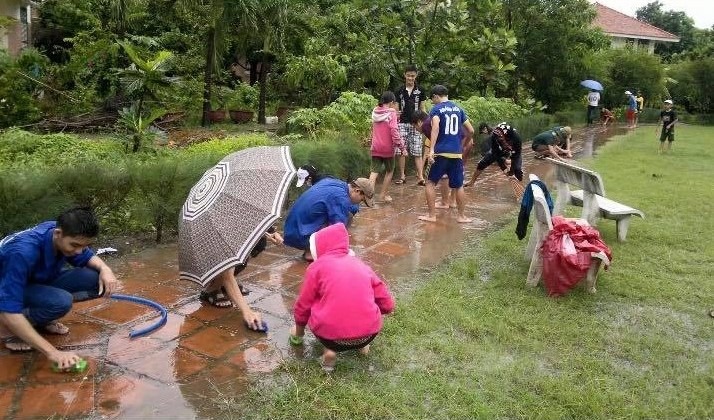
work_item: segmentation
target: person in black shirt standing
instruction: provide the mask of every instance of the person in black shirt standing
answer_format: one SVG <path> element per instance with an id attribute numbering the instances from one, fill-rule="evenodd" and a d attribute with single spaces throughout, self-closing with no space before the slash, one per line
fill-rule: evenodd
<path id="1" fill-rule="evenodd" d="M 408 65 L 405 70 L 405 85 L 401 86 L 395 93 L 400 113 L 399 124 L 400 134 L 409 154 L 414 157 L 418 181 L 418 185 L 425 185 L 424 173 L 423 146 L 423 141 L 421 135 L 411 122 L 413 114 L 417 111 L 425 111 L 425 105 L 426 95 L 422 88 L 416 84 L 416 79 L 418 74 L 416 66 L 412 65 Z M 398 184 L 403 184 L 406 178 L 405 173 L 406 156 L 398 150 L 395 150 L 400 177 L 394 182 Z"/>
<path id="2" fill-rule="evenodd" d="M 678 120 L 676 112 L 673 109 L 673 101 L 668 99 L 664 101 L 665 109 L 660 112 L 660 120 L 663 124 L 662 126 L 659 141 L 660 139 L 659 153 L 665 152 L 664 145 L 666 139 L 667 141 L 667 151 L 671 150 L 671 146 L 674 139 L 674 125 Z"/>

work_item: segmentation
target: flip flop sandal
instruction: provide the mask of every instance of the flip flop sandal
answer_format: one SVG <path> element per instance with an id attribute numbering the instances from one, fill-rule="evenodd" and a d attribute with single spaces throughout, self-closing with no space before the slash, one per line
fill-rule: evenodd
<path id="1" fill-rule="evenodd" d="M 242 285 L 243 284 L 238 283 L 238 286 L 242 296 L 246 296 L 250 294 L 251 292 L 252 291 L 248 289 Z M 227 292 L 223 286 L 222 285 L 220 289 L 224 296 L 228 296 Z"/>
<path id="2" fill-rule="evenodd" d="M 425 186 L 426 184 L 425 180 L 419 180 L 417 183 L 418 186 Z"/>
<path id="3" fill-rule="evenodd" d="M 199 296 L 200 300 L 208 303 L 218 308 L 228 308 L 232 306 L 232 303 L 223 292 L 219 289 L 210 292 L 202 291 Z M 226 305 L 222 305 L 222 303 L 227 302 L 229 303 Z"/>
<path id="4" fill-rule="evenodd" d="M 34 350 L 30 345 L 25 342 L 18 337 L 14 336 L 10 336 L 5 338 L 2 340 L 6 348 L 11 351 L 16 352 L 26 352 Z"/>
<path id="5" fill-rule="evenodd" d="M 304 341 L 304 338 L 300 336 L 290 335 L 289 338 L 289 344 L 293 346 L 298 346 L 303 345 Z"/>
<path id="6" fill-rule="evenodd" d="M 407 178 L 401 178 L 397 180 L 396 179 L 395 184 L 396 184 L 400 185 L 405 183 L 406 179 Z"/>

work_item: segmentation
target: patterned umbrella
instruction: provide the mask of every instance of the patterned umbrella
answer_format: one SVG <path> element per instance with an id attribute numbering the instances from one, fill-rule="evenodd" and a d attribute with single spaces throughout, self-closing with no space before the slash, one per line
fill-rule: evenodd
<path id="1" fill-rule="evenodd" d="M 272 224 L 279 218 L 295 170 L 288 146 L 266 146 L 245 149 L 226 156 L 217 165 L 205 172 L 199 182 L 193 186 L 183 207 L 179 222 L 179 269 L 181 278 L 194 281 L 204 286 L 215 276 L 226 269 L 246 262 L 252 249 Z"/>

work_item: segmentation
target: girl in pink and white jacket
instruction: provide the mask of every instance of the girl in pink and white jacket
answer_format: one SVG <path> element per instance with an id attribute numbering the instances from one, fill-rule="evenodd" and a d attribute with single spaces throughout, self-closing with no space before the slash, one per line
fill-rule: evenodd
<path id="1" fill-rule="evenodd" d="M 314 261 L 307 268 L 299 296 L 294 307 L 295 324 L 291 331 L 290 340 L 291 345 L 302 345 L 305 328 L 307 325 L 315 336 L 325 347 L 322 358 L 322 368 L 330 373 L 334 368 L 337 352 L 359 349 L 362 354 L 368 354 L 370 343 L 382 329 L 382 315 L 390 313 L 394 310 L 394 300 L 385 284 L 374 271 L 350 250 L 348 233 L 343 223 L 337 223 L 320 230 L 310 237 L 310 246 Z"/>
<path id="2" fill-rule="evenodd" d="M 377 178 L 382 171 L 382 166 L 384 166 L 384 175 L 381 192 L 378 196 L 378 200 L 388 203 L 392 201 L 391 197 L 387 195 L 388 187 L 391 183 L 394 169 L 394 160 L 395 150 L 399 149 L 406 156 L 406 150 L 404 142 L 400 134 L 398 124 L 399 115 L 396 110 L 397 106 L 396 97 L 391 91 L 383 92 L 377 107 L 374 108 L 372 115 L 371 166 L 370 180 L 374 186 Z"/>

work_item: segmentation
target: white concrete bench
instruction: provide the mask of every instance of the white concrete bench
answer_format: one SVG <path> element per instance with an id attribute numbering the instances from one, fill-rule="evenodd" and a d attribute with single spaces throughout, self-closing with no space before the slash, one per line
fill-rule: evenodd
<path id="1" fill-rule="evenodd" d="M 531 261 L 526 281 L 527 286 L 536 287 L 542 278 L 543 264 L 540 248 L 543 242 L 552 228 L 553 228 L 551 216 L 543 191 L 536 184 L 531 184 L 533 195 L 533 208 L 532 212 L 534 221 L 525 254 L 526 259 Z M 603 263 L 609 264 L 608 258 L 601 252 L 599 253 L 591 253 L 592 261 L 585 278 L 585 284 L 586 290 L 590 293 L 596 293 L 596 283 L 598 271 Z M 533 174 L 529 174 L 530 181 L 539 180 L 537 176 Z"/>
<path id="2" fill-rule="evenodd" d="M 603 181 L 598 173 L 569 163 L 549 158 L 545 159 L 556 166 L 557 198 L 553 214 L 561 214 L 567 204 L 571 204 L 583 207 L 581 217 L 595 227 L 598 217 L 616 221 L 618 241 L 625 242 L 630 222 L 632 216 L 638 216 L 644 219 L 644 213 L 639 210 L 606 198 Z M 570 184 L 582 189 L 571 191 Z"/>

